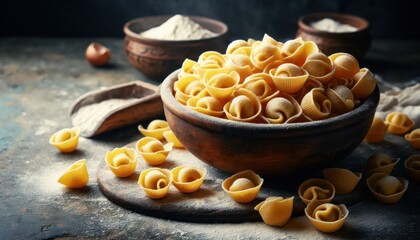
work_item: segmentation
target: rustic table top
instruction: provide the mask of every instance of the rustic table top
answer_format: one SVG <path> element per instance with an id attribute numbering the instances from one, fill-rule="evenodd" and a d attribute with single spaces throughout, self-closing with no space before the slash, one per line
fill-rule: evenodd
<path id="1" fill-rule="evenodd" d="M 138 79 L 159 85 L 159 82 L 147 78 L 133 68 L 125 58 L 122 39 L 73 39 L 1 38 L 0 43 L 0 231 L 1 239 L 45 239 L 67 237 L 98 239 L 108 238 L 135 239 L 275 239 L 300 239 L 349 238 L 372 239 L 413 239 L 420 234 L 419 184 L 411 181 L 409 188 L 410 193 L 400 202 L 390 206 L 380 203 L 370 196 L 359 203 L 350 207 L 350 217 L 342 229 L 335 234 L 326 234 L 316 231 L 303 216 L 292 218 L 284 228 L 270 227 L 261 222 L 232 224 L 211 224 L 180 222 L 150 217 L 127 210 L 109 201 L 100 191 L 96 181 L 98 166 L 103 159 L 107 150 L 123 146 L 140 138 L 136 124 L 103 134 L 91 139 L 81 137 L 78 150 L 72 154 L 61 154 L 47 142 L 49 137 L 59 129 L 71 126 L 68 112 L 73 100 L 86 92 Z M 390 83 L 402 85 L 420 76 L 420 42 L 416 41 L 375 41 L 366 59 L 361 63 Z M 55 181 L 71 163 L 82 158 L 86 158 L 90 177 L 88 187 L 77 191 L 66 189 Z M 85 61 L 84 50 L 91 41 L 97 41 L 109 47 L 112 51 L 111 64 L 105 68 L 93 68 Z M 419 151 L 398 149 L 406 155 Z M 393 151 L 393 146 L 385 146 L 387 151 Z"/>

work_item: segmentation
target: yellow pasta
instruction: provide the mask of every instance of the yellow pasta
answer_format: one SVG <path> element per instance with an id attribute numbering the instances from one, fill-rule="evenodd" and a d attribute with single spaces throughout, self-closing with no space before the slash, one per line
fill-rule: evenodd
<path id="1" fill-rule="evenodd" d="M 206 51 L 200 55 L 198 59 L 198 63 L 204 62 L 207 61 L 212 61 L 216 63 L 219 67 L 222 67 L 224 64 L 226 60 L 226 57 L 220 53 L 215 51 Z"/>
<path id="2" fill-rule="evenodd" d="M 197 63 L 197 62 L 193 60 L 186 58 L 183 63 L 179 73 L 178 74 L 178 78 L 180 78 L 191 75 L 195 75 L 197 73 L 194 71 L 194 67 Z"/>
<path id="3" fill-rule="evenodd" d="M 334 113 L 340 114 L 345 113 L 350 111 L 355 107 L 355 103 L 352 92 L 350 89 L 345 86 L 340 85 L 332 88 L 329 88 L 325 91 L 327 96 L 331 103 L 331 111 Z"/>
<path id="4" fill-rule="evenodd" d="M 162 164 L 166 159 L 174 144 L 170 142 L 164 145 L 157 139 L 152 137 L 144 137 L 137 141 L 136 145 L 136 149 L 141 155 L 146 162 L 150 165 L 154 166 Z"/>
<path id="5" fill-rule="evenodd" d="M 250 91 L 245 89 L 240 89 L 235 92 L 234 97 L 232 100 L 224 105 L 224 112 L 229 120 L 244 122 L 250 122 L 255 121 L 260 114 L 262 109 L 261 103 L 258 99 L 256 95 Z"/>
<path id="6" fill-rule="evenodd" d="M 343 53 L 339 52 L 341 53 L 335 53 L 328 57 L 332 60 L 336 67 L 336 70 L 334 76 L 338 77 L 339 78 L 350 78 L 354 76 L 360 69 L 358 61 L 351 55 L 347 53 Z"/>
<path id="7" fill-rule="evenodd" d="M 418 128 L 405 135 L 405 138 L 408 143 L 409 143 L 412 148 L 419 150 L 420 148 L 420 128 Z"/>
<path id="8" fill-rule="evenodd" d="M 281 53 L 284 58 L 284 61 L 287 62 L 295 64 L 298 66 L 302 66 L 309 55 L 319 52 L 319 50 L 317 46 L 314 42 L 310 41 L 303 41 L 300 37 L 295 39 L 287 41 L 284 43 L 281 49 Z"/>
<path id="9" fill-rule="evenodd" d="M 167 122 L 163 120 L 155 120 L 151 121 L 147 127 L 148 128 L 144 128 L 142 125 L 138 125 L 138 129 L 144 136 L 151 137 L 161 140 L 164 139 L 163 134 L 166 131 L 170 130 L 169 126 Z"/>
<path id="10" fill-rule="evenodd" d="M 281 54 L 278 45 L 270 44 L 272 43 L 262 42 L 257 42 L 252 45 L 251 55 L 250 57 L 252 62 L 254 66 L 261 70 L 263 70 L 269 63 L 273 61 L 278 60 L 281 58 Z"/>
<path id="11" fill-rule="evenodd" d="M 367 163 L 364 169 L 365 172 L 370 173 L 383 173 L 387 175 L 389 175 L 392 171 L 395 166 L 399 161 L 401 159 L 397 158 L 392 158 L 389 156 L 385 154 L 381 153 L 376 153 L 374 154 L 373 154 L 368 158 Z"/>
<path id="12" fill-rule="evenodd" d="M 285 94 L 280 94 L 279 96 L 274 98 L 269 101 L 265 107 L 264 118 L 270 123 L 288 123 L 296 121 L 302 114 L 302 109 L 298 102 L 294 98 L 289 95 Z"/>
<path id="13" fill-rule="evenodd" d="M 365 136 L 364 140 L 369 143 L 376 143 L 381 141 L 385 139 L 384 138 L 388 128 L 388 124 L 383 121 L 381 117 L 375 116 L 372 123 L 370 128 L 366 136 Z"/>
<path id="14" fill-rule="evenodd" d="M 265 73 L 257 73 L 251 75 L 247 77 L 241 87 L 242 88 L 246 89 L 254 93 L 262 104 L 266 104 L 269 100 L 275 97 L 279 92 L 275 87 L 274 83 L 270 75 Z"/>
<path id="15" fill-rule="evenodd" d="M 69 188 L 82 188 L 86 186 L 88 182 L 89 178 L 85 159 L 83 159 L 76 162 L 69 167 L 62 175 L 58 180 L 58 182 Z"/>
<path id="16" fill-rule="evenodd" d="M 223 190 L 236 202 L 241 203 L 246 203 L 250 202 L 256 198 L 262 185 L 264 180 L 257 174 L 250 170 L 246 170 L 235 174 L 228 178 L 223 181 L 222 186 Z"/>
<path id="17" fill-rule="evenodd" d="M 230 98 L 233 94 L 236 88 L 240 81 L 240 75 L 236 72 L 233 71 L 228 74 L 229 73 L 223 73 L 215 74 L 214 76 L 208 77 L 208 81 L 206 81 L 205 86 L 208 93 L 212 96 L 220 100 L 225 100 Z"/>
<path id="18" fill-rule="evenodd" d="M 169 170 L 160 168 L 148 168 L 150 169 L 143 170 L 139 176 L 138 183 L 142 189 L 143 189 L 147 196 L 153 199 L 158 199 L 162 198 L 168 194 L 170 186 L 172 182 L 172 174 Z"/>
<path id="19" fill-rule="evenodd" d="M 414 122 L 410 117 L 403 113 L 399 112 L 390 112 L 386 117 L 385 122 L 389 125 L 388 128 L 388 132 L 393 133 L 391 134 L 401 135 L 406 133 L 414 126 Z"/>
<path id="20" fill-rule="evenodd" d="M 376 199 L 385 203 L 390 204 L 394 203 L 400 200 L 406 191 L 408 187 L 408 181 L 403 178 L 396 177 L 387 175 L 383 173 L 375 173 L 367 179 L 367 184 L 370 190 Z"/>
<path id="21" fill-rule="evenodd" d="M 194 97 L 188 100 L 187 102 L 187 106 L 194 110 L 198 112 L 204 113 L 204 114 L 216 117 L 220 117 L 224 115 L 223 108 L 223 104 L 221 101 L 214 97 L 210 96 L 206 96 L 204 97 Z"/>
<path id="22" fill-rule="evenodd" d="M 245 55 L 241 54 L 234 54 L 230 55 L 225 64 L 224 67 L 236 72 L 240 75 L 240 81 L 238 82 L 242 83 L 245 79 L 245 78 L 253 73 L 254 67 L 249 57 Z"/>
<path id="23" fill-rule="evenodd" d="M 173 180 L 172 184 L 180 191 L 184 193 L 189 193 L 197 191 L 201 186 L 203 183 L 204 179 L 206 175 L 206 170 L 190 166 L 180 166 L 173 169 L 172 170 Z"/>
<path id="24" fill-rule="evenodd" d="M 263 220 L 267 225 L 276 226 L 280 227 L 285 225 L 291 217 L 293 210 L 293 203 L 294 197 L 285 198 L 281 197 L 270 197 L 253 208 L 259 212 Z"/>
<path id="25" fill-rule="evenodd" d="M 298 92 L 304 85 L 309 75 L 305 70 L 300 68 L 296 65 L 291 63 L 284 63 L 276 68 L 269 71 L 270 76 L 271 76 L 276 87 L 280 92 L 284 92 L 290 94 Z"/>
<path id="26" fill-rule="evenodd" d="M 336 204 L 326 203 L 319 205 L 315 203 L 310 203 L 305 209 L 305 214 L 308 218 L 313 226 L 318 230 L 322 232 L 329 233 L 335 232 L 339 230 L 343 225 L 345 221 L 348 216 L 349 212 L 344 204 L 334 205 Z"/>
<path id="27" fill-rule="evenodd" d="M 175 135 L 173 131 L 171 130 L 164 132 L 163 134 L 166 141 L 170 143 L 173 143 L 173 147 L 176 148 L 184 148 L 184 146 Z"/>
<path id="28" fill-rule="evenodd" d="M 60 151 L 64 153 L 69 153 L 75 151 L 77 147 L 80 133 L 80 129 L 79 127 L 75 127 L 70 129 L 68 128 L 63 129 L 55 133 L 50 137 L 49 142 L 50 144 L 54 146 Z"/>
<path id="29" fill-rule="evenodd" d="M 249 57 L 250 55 L 251 50 L 251 46 L 247 41 L 241 40 L 233 40 L 228 46 L 226 50 L 226 55 L 228 56 L 232 54 L 243 54 Z"/>
<path id="30" fill-rule="evenodd" d="M 351 89 L 352 92 L 356 99 L 363 99 L 369 96 L 374 90 L 376 86 L 376 79 L 372 72 L 368 69 L 367 68 L 363 68 L 352 77 L 355 81 L 354 85 Z"/>
<path id="31" fill-rule="evenodd" d="M 328 168 L 323 170 L 323 175 L 325 179 L 331 183 L 334 187 L 337 194 L 347 194 L 353 191 L 353 190 L 361 179 L 362 175 L 359 171 L 355 173 L 347 169 L 337 168 Z"/>
<path id="32" fill-rule="evenodd" d="M 137 157 L 136 150 L 131 148 L 127 148 L 123 147 L 124 148 L 115 148 L 111 151 L 107 151 L 106 155 L 105 160 L 108 166 L 115 176 L 120 177 L 127 177 L 133 174 L 136 168 L 137 162 Z"/>
<path id="33" fill-rule="evenodd" d="M 178 101 L 185 105 L 186 105 L 186 103 L 189 99 L 198 95 L 205 89 L 205 86 L 198 76 L 194 75 L 190 75 L 188 76 L 180 77 L 178 81 L 174 84 L 174 88 L 176 89 L 175 97 Z"/>
<path id="34" fill-rule="evenodd" d="M 412 179 L 418 182 L 420 182 L 420 155 L 411 155 L 409 158 L 408 157 L 404 163 L 405 168 L 407 169 Z"/>
<path id="35" fill-rule="evenodd" d="M 309 179 L 304 182 L 299 186 L 298 193 L 300 197 L 305 204 L 309 204 L 311 202 L 322 203 L 326 203 L 331 201 L 335 195 L 335 189 L 333 185 L 328 181 L 327 180 L 319 179 L 311 178 L 313 179 Z"/>
<path id="36" fill-rule="evenodd" d="M 332 78 L 334 75 L 336 69 L 331 60 L 325 54 L 316 52 L 311 54 L 306 58 L 305 62 L 302 67 L 304 69 L 309 73 L 310 78 L 316 79 L 317 80 L 324 84 L 328 83 Z"/>
<path id="37" fill-rule="evenodd" d="M 310 119 L 315 120 L 320 120 L 328 118 L 330 116 L 331 112 L 332 105 L 330 100 L 324 95 L 324 90 L 320 88 L 314 88 L 308 93 L 304 96 L 301 102 L 301 106 L 305 115 L 309 117 Z"/>

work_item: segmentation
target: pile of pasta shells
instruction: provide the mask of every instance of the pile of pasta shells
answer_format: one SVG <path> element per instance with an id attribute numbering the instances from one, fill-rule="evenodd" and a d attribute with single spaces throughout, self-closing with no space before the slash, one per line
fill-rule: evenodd
<path id="1" fill-rule="evenodd" d="M 348 53 L 336 53 L 329 56 L 322 53 L 314 42 L 297 38 L 284 42 L 280 42 L 265 34 L 262 40 L 235 40 L 229 44 L 224 54 L 214 51 L 208 51 L 201 54 L 197 61 L 186 58 L 178 74 L 178 78 L 174 85 L 175 97 L 180 103 L 198 112 L 212 116 L 242 122 L 281 124 L 285 123 L 308 122 L 330 118 L 351 111 L 355 108 L 374 91 L 376 84 L 376 78 L 368 68 L 360 68 L 358 60 Z"/>

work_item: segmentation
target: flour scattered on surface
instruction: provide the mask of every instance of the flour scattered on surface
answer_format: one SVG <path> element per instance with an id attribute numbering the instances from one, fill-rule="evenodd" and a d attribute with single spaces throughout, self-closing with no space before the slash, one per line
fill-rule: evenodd
<path id="1" fill-rule="evenodd" d="M 54 121 L 46 119 L 44 119 L 42 123 L 38 127 L 35 132 L 35 135 L 43 135 L 45 133 L 51 133 L 51 135 L 53 130 L 57 125 L 58 127 L 58 123 Z"/>
<path id="2" fill-rule="evenodd" d="M 200 25 L 188 17 L 180 15 L 175 15 L 159 26 L 140 33 L 141 36 L 148 38 L 163 40 L 195 40 L 209 38 L 216 36 L 216 33 L 210 31 L 204 28 Z"/>
<path id="3" fill-rule="evenodd" d="M 349 32 L 354 32 L 358 29 L 350 25 L 341 23 L 332 19 L 328 18 L 325 18 L 318 21 L 314 22 L 313 22 L 309 25 L 312 25 L 310 26 L 318 30 L 330 32 L 340 33 Z"/>

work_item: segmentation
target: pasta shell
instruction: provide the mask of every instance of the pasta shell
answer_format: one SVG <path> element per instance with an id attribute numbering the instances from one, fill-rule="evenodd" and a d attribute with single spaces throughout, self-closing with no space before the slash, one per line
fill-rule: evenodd
<path id="1" fill-rule="evenodd" d="M 373 154 L 368 158 L 367 163 L 364 169 L 364 171 L 371 174 L 372 173 L 383 173 L 387 175 L 389 175 L 392 171 L 395 166 L 400 160 L 399 158 L 392 158 L 389 156 L 385 154 L 381 153 L 376 153 L 374 154 Z"/>
<path id="2" fill-rule="evenodd" d="M 296 100 L 299 104 L 300 103 L 304 96 L 313 89 L 316 88 L 324 89 L 324 88 L 321 82 L 317 80 L 309 77 L 301 89 L 297 92 L 293 94 L 291 94 Z"/>
<path id="3" fill-rule="evenodd" d="M 201 186 L 207 173 L 205 169 L 195 168 L 197 167 L 185 166 L 180 166 L 175 168 L 170 172 L 172 172 L 173 180 L 173 185 L 180 191 L 184 193 L 189 193 L 197 191 Z"/>
<path id="4" fill-rule="evenodd" d="M 329 233 L 335 232 L 339 230 L 343 225 L 345 221 L 348 216 L 349 212 L 344 204 L 334 205 L 336 204 L 326 203 L 319 205 L 316 203 L 310 203 L 305 209 L 305 214 L 308 218 L 313 226 L 318 230 L 322 232 Z"/>
<path id="5" fill-rule="evenodd" d="M 304 96 L 301 102 L 301 104 L 304 114 L 308 116 L 310 119 L 315 120 L 320 120 L 328 118 L 330 116 L 331 112 L 332 105 L 330 100 L 324 95 L 324 90 L 319 88 L 314 88 L 308 93 Z"/>
<path id="6" fill-rule="evenodd" d="M 228 99 L 231 97 L 240 81 L 240 77 L 238 73 L 237 73 L 233 71 L 228 74 L 224 73 L 220 73 L 213 76 L 209 78 L 209 80 L 205 83 L 206 89 L 211 96 L 223 101 L 224 100 Z"/>
<path id="7" fill-rule="evenodd" d="M 271 99 L 278 95 L 279 91 L 276 89 L 272 79 L 270 75 L 265 73 L 258 73 L 250 75 L 246 78 L 244 82 L 241 86 L 241 88 L 244 88 L 254 93 L 263 105 L 264 105 Z"/>
<path id="8" fill-rule="evenodd" d="M 196 72 L 200 79 L 203 79 L 205 74 L 210 70 L 217 70 L 221 68 L 222 68 L 223 65 L 218 65 L 220 64 L 216 61 L 212 59 L 209 59 L 198 63 L 193 67 L 193 71 Z"/>
<path id="9" fill-rule="evenodd" d="M 214 62 L 220 67 L 222 67 L 224 64 L 227 58 L 220 53 L 216 51 L 206 51 L 201 54 L 198 59 L 198 63 L 204 62 L 209 60 Z"/>
<path id="10" fill-rule="evenodd" d="M 256 42 L 252 45 L 251 54 L 251 60 L 254 66 L 261 70 L 263 70 L 269 63 L 274 61 L 276 60 L 280 60 L 281 57 L 280 50 L 277 44 L 275 45 L 270 43 L 264 42 Z"/>
<path id="11" fill-rule="evenodd" d="M 316 52 L 308 56 L 305 62 L 302 67 L 304 69 L 308 72 L 310 78 L 316 79 L 317 80 L 324 84 L 328 83 L 332 78 L 333 77 L 336 70 L 335 66 L 332 63 L 332 62 L 325 54 Z"/>
<path id="12" fill-rule="evenodd" d="M 62 175 L 58 180 L 58 182 L 69 188 L 82 188 L 87 185 L 89 178 L 85 159 L 83 159 L 76 162 L 69 167 Z"/>
<path id="13" fill-rule="evenodd" d="M 281 64 L 278 68 L 269 70 L 270 77 L 271 76 L 276 87 L 280 92 L 284 92 L 290 94 L 298 92 L 304 85 L 308 78 L 309 74 L 304 70 L 300 68 L 296 65 L 289 63 Z"/>
<path id="14" fill-rule="evenodd" d="M 240 89 L 235 92 L 234 96 L 231 101 L 230 101 L 224 105 L 224 112 L 229 120 L 244 122 L 250 122 L 255 120 L 260 114 L 262 110 L 261 102 L 260 102 L 255 94 L 248 90 L 244 89 Z"/>
<path id="15" fill-rule="evenodd" d="M 115 176 L 120 177 L 127 177 L 133 174 L 136 168 L 137 162 L 137 157 L 136 150 L 131 148 L 127 148 L 123 147 L 125 148 L 115 148 L 111 151 L 107 151 L 106 155 L 105 160 L 108 166 Z"/>
<path id="16" fill-rule="evenodd" d="M 412 179 L 418 182 L 420 182 L 420 155 L 412 155 L 408 158 L 407 158 L 404 164 L 405 167 L 408 171 Z"/>
<path id="17" fill-rule="evenodd" d="M 226 55 L 234 54 L 238 54 L 239 49 L 248 48 L 250 49 L 251 45 L 246 41 L 242 40 L 234 40 L 228 45 L 226 51 Z M 249 55 L 250 54 L 246 55 L 249 56 Z"/>
<path id="18" fill-rule="evenodd" d="M 376 79 L 372 72 L 368 69 L 367 68 L 363 68 L 353 76 L 354 81 L 355 79 L 355 84 L 351 90 L 355 98 L 359 99 L 363 99 L 368 97 L 374 90 L 376 86 Z"/>
<path id="19" fill-rule="evenodd" d="M 325 179 L 331 183 L 334 187 L 337 194 L 347 194 L 353 191 L 354 187 L 355 188 L 363 175 L 359 172 L 355 173 L 347 169 L 337 168 L 328 168 L 323 170 L 323 175 Z"/>
<path id="20" fill-rule="evenodd" d="M 328 88 L 332 88 L 336 86 L 341 85 L 345 86 L 350 89 L 352 89 L 356 82 L 357 81 L 353 78 L 338 78 L 334 77 L 326 84 Z"/>
<path id="21" fill-rule="evenodd" d="M 367 179 L 367 184 L 370 190 L 373 194 L 376 199 L 385 203 L 390 204 L 397 202 L 402 198 L 408 187 L 408 182 L 406 179 L 398 177 L 390 176 L 383 173 L 375 173 Z"/>
<path id="22" fill-rule="evenodd" d="M 170 171 L 166 169 L 156 168 L 148 168 L 150 169 L 143 170 L 139 176 L 138 183 L 144 191 L 148 197 L 154 199 L 158 199 L 162 198 L 168 194 L 170 186 L 172 182 L 172 175 Z"/>
<path id="23" fill-rule="evenodd" d="M 280 227 L 285 225 L 291 217 L 293 210 L 293 203 L 294 197 L 285 198 L 281 197 L 269 197 L 264 201 L 258 204 L 254 209 L 259 212 L 263 220 L 267 225 Z"/>
<path id="24" fill-rule="evenodd" d="M 270 70 L 275 69 L 276 69 L 281 65 L 285 63 L 284 60 L 280 59 L 281 60 L 276 60 L 271 62 L 267 65 L 266 66 L 263 71 L 263 73 L 265 73 L 269 74 Z"/>
<path id="25" fill-rule="evenodd" d="M 323 179 L 310 178 L 312 179 L 309 179 L 304 182 L 299 186 L 298 193 L 300 197 L 305 204 L 309 204 L 311 202 L 315 202 L 320 204 L 323 203 L 331 202 L 331 201 L 335 195 L 335 190 L 334 186 L 328 181 Z"/>
<path id="26" fill-rule="evenodd" d="M 81 128 L 77 127 L 70 128 L 72 129 L 66 128 L 61 130 L 55 133 L 50 137 L 49 142 L 49 143 L 55 147 L 60 151 L 64 153 L 69 153 L 75 151 L 77 147 L 80 133 L 80 129 Z"/>
<path id="27" fill-rule="evenodd" d="M 240 84 L 244 81 L 247 76 L 251 75 L 254 68 L 250 59 L 248 56 L 241 54 L 232 54 L 228 59 L 225 64 L 224 67 L 236 72 L 240 75 Z"/>
<path id="28" fill-rule="evenodd" d="M 176 92 L 175 93 L 175 97 L 178 101 L 179 102 L 185 105 L 188 100 L 189 99 L 193 97 L 198 95 L 205 87 L 204 83 L 195 75 L 191 75 L 179 78 L 179 80 L 175 82 L 174 87 Z"/>
<path id="29" fill-rule="evenodd" d="M 261 177 L 251 170 L 247 170 L 235 174 L 228 178 L 223 181 L 222 186 L 223 190 L 236 202 L 241 203 L 247 203 L 253 201 L 257 196 L 262 185 L 264 180 Z"/>
<path id="30" fill-rule="evenodd" d="M 194 110 L 198 112 L 204 113 L 204 114 L 216 117 L 222 117 L 224 113 L 223 110 L 223 103 L 216 98 L 215 98 L 211 96 L 206 96 L 204 97 L 194 97 L 188 100 L 187 102 L 187 106 Z"/>
<path id="31" fill-rule="evenodd" d="M 420 128 L 418 128 L 409 133 L 410 134 L 405 134 L 405 138 L 408 143 L 409 143 L 412 148 L 419 150 L 420 148 Z"/>
<path id="32" fill-rule="evenodd" d="M 265 108 L 264 116 L 267 121 L 271 123 L 288 123 L 295 122 L 302 114 L 302 109 L 298 102 L 291 96 L 286 94 L 279 94 L 279 96 L 272 99 L 268 102 Z"/>
<path id="33" fill-rule="evenodd" d="M 164 132 L 163 134 L 166 141 L 170 143 L 173 143 L 173 147 L 176 148 L 184 148 L 184 146 L 175 135 L 173 131 L 171 130 Z"/>
<path id="34" fill-rule="evenodd" d="M 136 146 L 136 150 L 140 153 L 143 158 L 148 164 L 153 166 L 162 164 L 166 159 L 173 146 L 173 143 L 168 143 L 164 145 L 157 139 L 152 137 L 144 137 L 137 141 Z"/>
<path id="35" fill-rule="evenodd" d="M 350 78 L 354 76 L 360 69 L 358 61 L 351 55 L 347 53 L 345 53 L 339 52 L 341 53 L 336 53 L 329 56 L 329 57 L 336 67 L 336 70 L 334 76 L 338 77 L 339 78 Z"/>
<path id="36" fill-rule="evenodd" d="M 401 112 L 390 112 L 386 117 L 385 122 L 389 125 L 388 128 L 388 132 L 393 133 L 391 134 L 401 135 L 407 132 L 414 126 L 414 122 L 410 117 L 405 114 Z"/>
<path id="37" fill-rule="evenodd" d="M 333 113 L 342 114 L 351 111 L 355 106 L 353 95 L 350 89 L 349 89 L 345 86 L 339 86 L 341 85 L 330 88 L 326 90 L 326 94 L 328 98 L 331 102 L 331 109 Z"/>
<path id="38" fill-rule="evenodd" d="M 262 42 L 274 45 L 277 45 L 281 50 L 281 48 L 283 45 L 283 43 L 279 42 L 267 34 L 264 34 L 262 41 Z"/>
<path id="39" fill-rule="evenodd" d="M 144 136 L 156 138 L 156 139 L 160 140 L 164 139 L 163 134 L 166 131 L 170 130 L 169 126 L 167 122 L 163 120 L 154 120 L 152 121 L 151 121 L 147 127 L 148 128 L 144 128 L 142 125 L 138 125 L 138 129 Z"/>
<path id="40" fill-rule="evenodd" d="M 285 42 L 282 47 L 281 49 L 281 53 L 285 62 L 296 64 L 298 66 L 302 66 L 304 63 L 307 57 L 313 53 L 315 53 L 319 52 L 319 50 L 317 46 L 314 42 L 310 41 L 303 41 L 301 37 L 294 39 Z"/>
<path id="41" fill-rule="evenodd" d="M 368 132 L 364 139 L 366 142 L 371 143 L 376 143 L 384 140 L 384 138 L 388 128 L 388 124 L 383 121 L 380 117 L 376 116 L 375 116 Z"/>
<path id="42" fill-rule="evenodd" d="M 197 73 L 194 71 L 194 67 L 197 63 L 197 62 L 187 58 L 184 60 L 179 73 L 178 74 L 178 79 L 182 78 L 183 77 L 191 75 L 195 75 Z"/>

